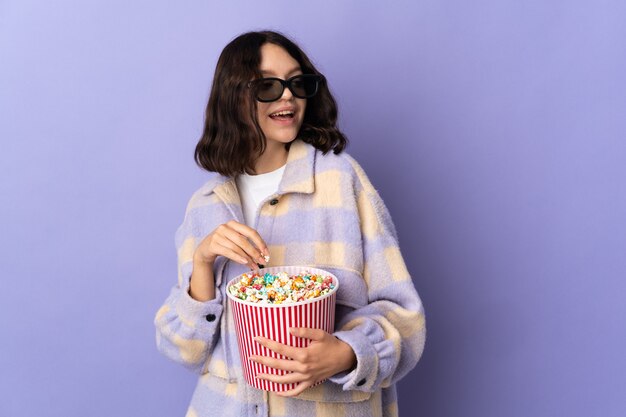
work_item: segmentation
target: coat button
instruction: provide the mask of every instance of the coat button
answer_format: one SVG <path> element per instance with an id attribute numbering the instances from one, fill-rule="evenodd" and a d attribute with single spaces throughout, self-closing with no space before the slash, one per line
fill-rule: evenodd
<path id="1" fill-rule="evenodd" d="M 207 314 L 209 315 L 205 315 L 207 316 L 205 317 L 208 322 L 212 322 L 215 321 L 216 317 L 214 314 Z"/>
<path id="2" fill-rule="evenodd" d="M 273 199 L 270 201 L 270 205 L 275 205 L 280 201 L 277 199 Z"/>
<path id="3" fill-rule="evenodd" d="M 364 379 L 360 380 L 357 384 L 357 386 L 361 386 L 365 384 L 366 383 L 366 379 Z"/>

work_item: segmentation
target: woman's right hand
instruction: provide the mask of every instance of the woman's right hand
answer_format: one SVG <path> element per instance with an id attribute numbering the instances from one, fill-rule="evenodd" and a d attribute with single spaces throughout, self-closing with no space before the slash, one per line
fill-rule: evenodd
<path id="1" fill-rule="evenodd" d="M 262 255 L 269 256 L 269 252 L 265 243 L 256 230 L 232 220 L 219 226 L 201 241 L 195 251 L 193 257 L 193 268 L 190 282 L 189 295 L 199 301 L 207 301 L 215 298 L 215 293 L 213 265 L 217 256 L 223 256 L 234 261 L 248 266 L 254 270 L 258 269 L 257 264 L 267 264 Z"/>
<path id="2" fill-rule="evenodd" d="M 265 243 L 257 231 L 241 223 L 232 220 L 219 226 L 203 239 L 194 252 L 194 264 L 198 263 L 212 266 L 217 256 L 223 256 L 238 263 L 250 266 L 251 269 L 258 269 L 257 264 L 266 264 L 265 256 L 269 256 L 269 252 Z"/>

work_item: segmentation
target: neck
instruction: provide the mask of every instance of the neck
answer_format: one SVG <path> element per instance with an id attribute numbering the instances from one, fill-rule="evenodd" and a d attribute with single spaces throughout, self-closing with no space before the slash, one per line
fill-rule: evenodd
<path id="1" fill-rule="evenodd" d="M 285 144 L 272 141 L 267 141 L 265 152 L 256 159 L 254 169 L 254 174 L 258 175 L 274 171 L 286 164 L 288 152 L 285 148 Z"/>

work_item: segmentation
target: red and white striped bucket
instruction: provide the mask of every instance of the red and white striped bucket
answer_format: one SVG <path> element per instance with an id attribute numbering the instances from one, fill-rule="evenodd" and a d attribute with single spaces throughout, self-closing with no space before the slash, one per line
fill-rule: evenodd
<path id="1" fill-rule="evenodd" d="M 286 272 L 289 276 L 305 273 L 332 277 L 335 288 L 330 292 L 321 297 L 307 300 L 302 302 L 287 304 L 261 304 L 244 301 L 233 296 L 227 291 L 234 319 L 244 377 L 249 384 L 258 389 L 277 392 L 290 390 L 296 387 L 296 383 L 286 384 L 276 383 L 255 378 L 258 373 L 284 375 L 290 372 L 274 369 L 248 360 L 250 355 L 267 356 L 282 359 L 289 359 L 267 349 L 254 341 L 254 337 L 261 336 L 291 346 L 305 348 L 310 343 L 310 339 L 295 337 L 289 333 L 289 327 L 301 327 L 322 329 L 329 333 L 334 332 L 335 308 L 336 295 L 339 284 L 336 276 L 324 270 L 300 266 L 285 266 L 260 269 L 258 274 Z M 229 281 L 227 288 L 241 279 L 241 275 Z"/>

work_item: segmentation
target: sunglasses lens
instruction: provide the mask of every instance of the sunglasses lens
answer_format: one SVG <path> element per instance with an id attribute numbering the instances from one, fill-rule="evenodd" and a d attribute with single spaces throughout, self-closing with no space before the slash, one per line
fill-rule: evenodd
<path id="1" fill-rule="evenodd" d="M 281 96 L 283 92 L 283 88 L 281 83 L 277 80 L 273 79 L 261 79 L 255 86 L 255 92 L 256 98 L 260 101 L 266 102 L 271 101 L 277 100 Z"/>
<path id="2" fill-rule="evenodd" d="M 308 75 L 303 75 L 292 78 L 291 83 L 291 88 L 292 92 L 296 97 L 301 98 L 309 98 L 314 96 L 317 92 L 319 84 L 319 79 L 316 75 L 306 74 Z"/>

